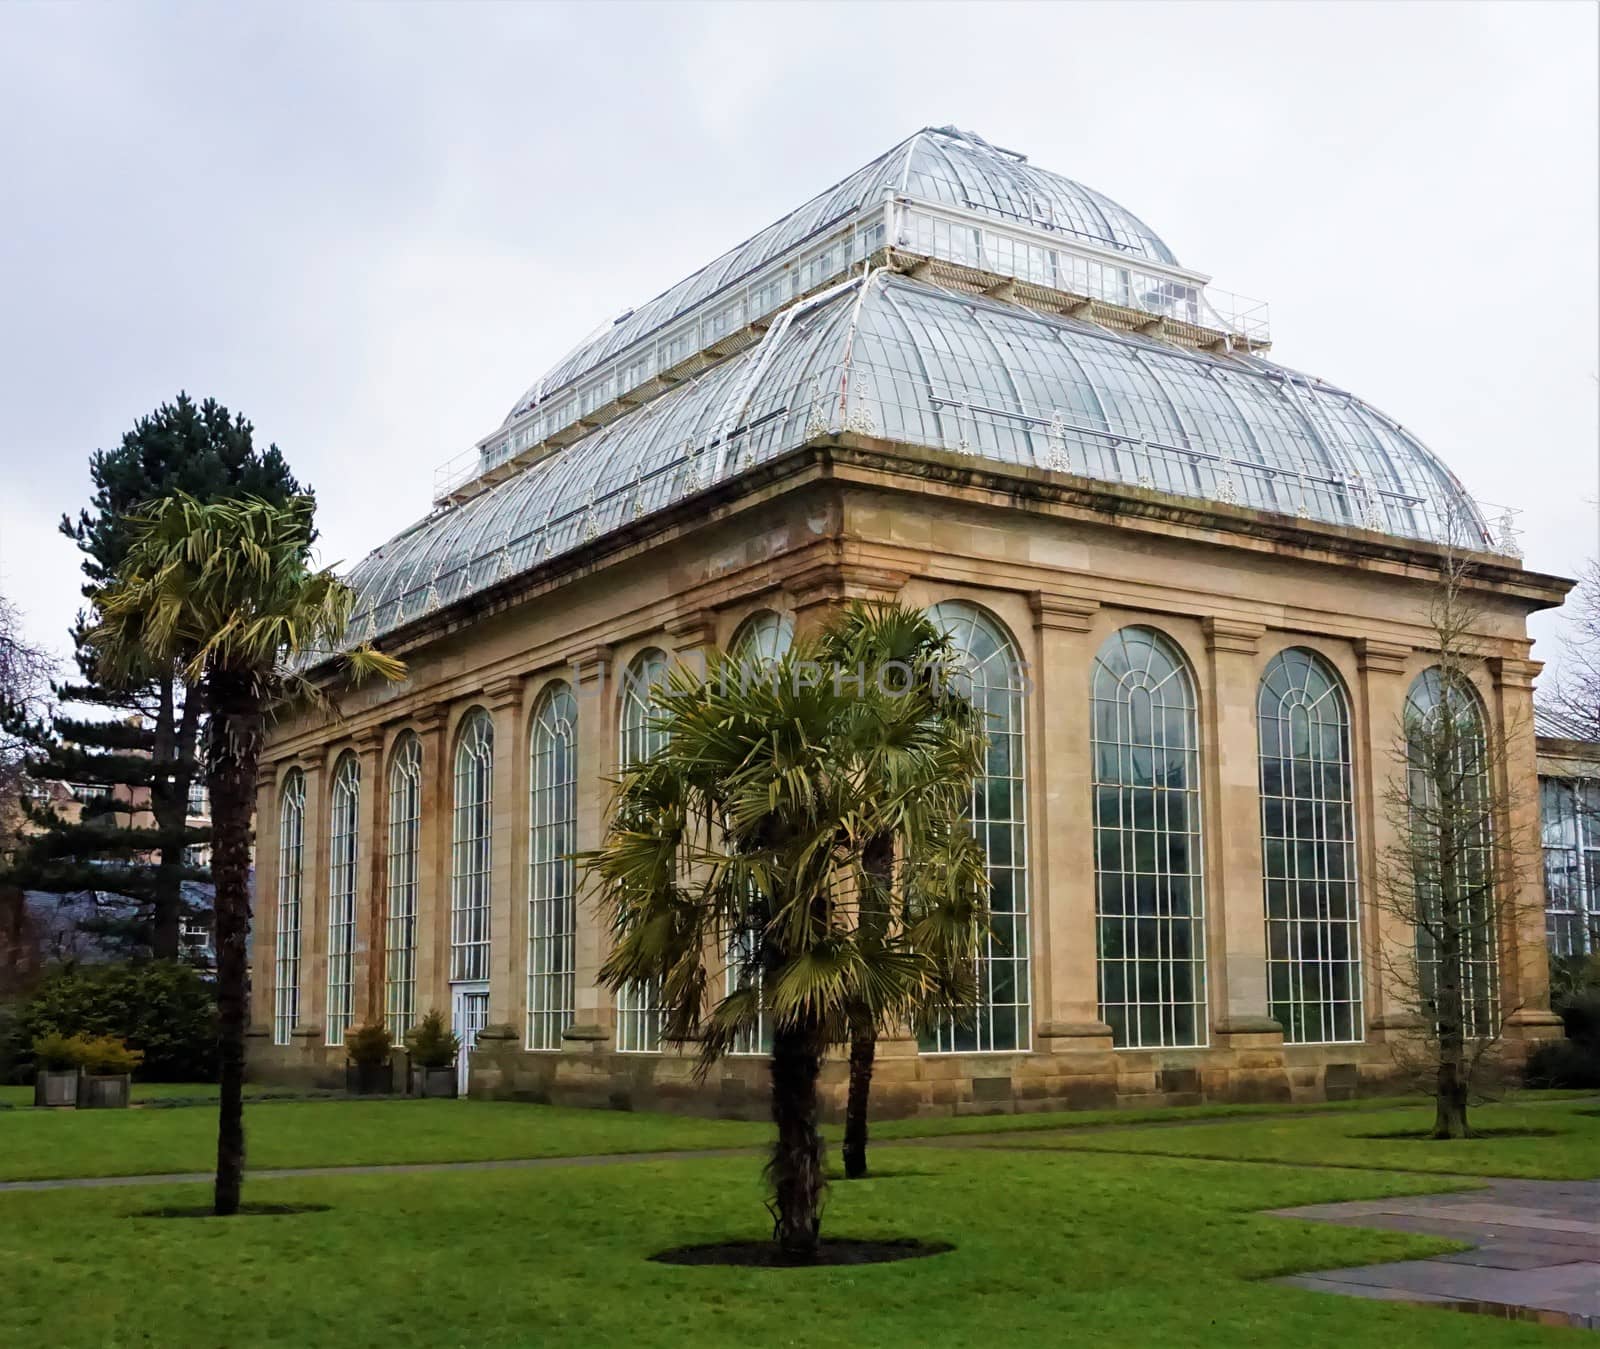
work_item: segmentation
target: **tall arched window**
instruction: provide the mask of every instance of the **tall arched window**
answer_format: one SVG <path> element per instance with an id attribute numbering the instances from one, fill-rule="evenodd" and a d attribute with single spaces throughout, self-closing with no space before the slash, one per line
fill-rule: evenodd
<path id="1" fill-rule="evenodd" d="M 1092 738 L 1100 1012 L 1118 1047 L 1197 1046 L 1207 1042 L 1204 923 L 1196 695 L 1186 664 L 1176 648 L 1162 635 L 1145 627 L 1127 627 L 1109 637 L 1098 653 L 1093 671 Z"/>
<path id="2" fill-rule="evenodd" d="M 748 617 L 736 632 L 730 651 L 743 679 L 750 683 L 760 679 L 790 651 L 794 636 L 794 622 L 791 616 L 772 610 L 760 610 Z M 752 967 L 751 957 L 756 947 L 753 933 L 747 930 L 733 933 L 729 938 L 724 984 L 728 993 L 752 983 L 759 988 L 762 982 L 759 970 Z M 771 1051 L 771 1026 L 763 1010 L 758 1014 L 755 1024 L 744 1031 L 730 1051 L 735 1054 L 766 1055 Z"/>
<path id="3" fill-rule="evenodd" d="M 353 1008 L 353 959 L 356 913 L 356 876 L 359 817 L 359 766 L 355 755 L 348 752 L 339 758 L 334 771 L 330 807 L 330 831 L 326 1043 L 341 1046 L 351 1023 Z"/>
<path id="4" fill-rule="evenodd" d="M 620 738 L 619 753 L 620 766 L 625 769 L 645 761 L 666 743 L 666 733 L 651 722 L 656 714 L 654 694 L 666 677 L 667 661 L 663 652 L 653 648 L 638 653 L 624 672 L 620 691 L 621 703 L 619 723 Z M 660 1003 L 661 991 L 658 984 L 633 984 L 624 985 L 617 993 L 617 1049 L 622 1052 L 659 1052 L 663 1016 Z"/>
<path id="5" fill-rule="evenodd" d="M 1409 689 L 1405 713 L 1411 829 L 1408 848 L 1416 889 L 1416 946 L 1418 991 L 1424 1001 L 1440 1006 L 1441 985 L 1459 984 L 1465 1033 L 1472 1038 L 1495 1033 L 1498 1012 L 1498 938 L 1492 855 L 1492 800 L 1483 708 L 1468 678 L 1434 666 L 1418 676 Z"/>
<path id="6" fill-rule="evenodd" d="M 970 826 L 983 847 L 990 890 L 991 927 L 978 962 L 978 999 L 974 1018 L 966 1024 L 955 1018 L 939 1024 L 924 1048 L 936 1052 L 1024 1051 L 1031 1047 L 1030 931 L 1027 869 L 1026 790 L 1022 666 L 1013 643 L 993 617 L 965 601 L 945 601 L 930 608 L 929 616 L 962 655 L 967 691 L 985 720 L 989 741 L 984 774 L 974 783 Z"/>
<path id="7" fill-rule="evenodd" d="M 285 777 L 279 800 L 278 882 L 276 917 L 274 989 L 274 1044 L 287 1045 L 299 1017 L 305 806 L 305 779 L 300 769 L 292 769 Z"/>
<path id="8" fill-rule="evenodd" d="M 1290 1043 L 1358 1042 L 1364 1038 L 1349 712 L 1343 688 L 1328 663 L 1310 651 L 1293 647 L 1276 655 L 1265 669 L 1258 691 L 1258 730 L 1269 1011 Z"/>
<path id="9" fill-rule="evenodd" d="M 492 834 L 493 723 L 487 711 L 477 707 L 463 720 L 455 755 L 451 916 L 451 981 L 484 982 L 489 978 Z"/>
<path id="10" fill-rule="evenodd" d="M 533 720 L 530 745 L 529 919 L 527 1048 L 545 1050 L 560 1049 L 563 1032 L 573 1022 L 575 994 L 575 930 L 574 861 L 576 817 L 576 735 L 578 710 L 572 691 L 565 682 L 552 685 L 542 696 Z"/>
<path id="11" fill-rule="evenodd" d="M 417 905 L 419 873 L 422 760 L 421 743 L 416 735 L 408 732 L 398 742 L 391 761 L 389 779 L 386 957 L 386 1018 L 391 1034 L 398 1040 L 404 1037 L 416 1016 Z"/>

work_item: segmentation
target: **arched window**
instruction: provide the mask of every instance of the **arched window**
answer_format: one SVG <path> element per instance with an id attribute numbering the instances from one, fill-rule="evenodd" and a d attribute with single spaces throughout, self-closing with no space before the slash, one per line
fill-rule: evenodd
<path id="1" fill-rule="evenodd" d="M 1310 651 L 1293 647 L 1278 654 L 1266 667 L 1258 690 L 1258 731 L 1269 1011 L 1290 1043 L 1350 1042 L 1364 1039 L 1349 713 L 1343 688 L 1327 663 Z"/>
<path id="2" fill-rule="evenodd" d="M 305 779 L 300 769 L 292 769 L 285 777 L 279 800 L 278 885 L 276 916 L 274 993 L 274 1044 L 288 1045 L 299 1016 L 305 805 Z"/>
<path id="3" fill-rule="evenodd" d="M 762 678 L 790 651 L 794 636 L 794 621 L 790 615 L 771 610 L 760 610 L 748 617 L 736 632 L 730 651 L 743 679 L 749 683 Z M 762 984 L 760 971 L 751 967 L 751 956 L 757 946 L 750 931 L 733 933 L 728 942 L 725 988 L 729 994 L 751 981 L 758 987 Z M 771 1049 L 771 1026 L 763 1011 L 759 1013 L 755 1024 L 742 1033 L 730 1052 L 735 1054 L 768 1055 Z"/>
<path id="4" fill-rule="evenodd" d="M 527 1048 L 532 1049 L 560 1049 L 563 1033 L 573 1020 L 575 994 L 575 947 L 574 853 L 576 820 L 576 737 L 578 708 L 569 685 L 558 682 L 544 692 L 533 719 L 530 745 L 529 919 Z"/>
<path id="5" fill-rule="evenodd" d="M 355 754 L 346 752 L 336 763 L 331 793 L 330 826 L 326 1043 L 341 1046 L 351 1023 L 353 1008 L 353 956 L 355 933 L 356 885 L 359 815 L 359 766 Z"/>
<path id="6" fill-rule="evenodd" d="M 1112 1028 L 1117 1047 L 1196 1046 L 1207 1042 L 1197 705 L 1193 682 L 1179 652 L 1165 637 L 1146 627 L 1126 627 L 1108 638 L 1095 660 L 1092 694 L 1092 739 L 1100 1016 Z"/>
<path id="7" fill-rule="evenodd" d="M 666 732 L 651 724 L 656 712 L 654 693 L 666 677 L 667 661 L 662 651 L 652 648 L 638 653 L 623 673 L 621 691 L 619 763 L 624 770 L 646 760 L 666 743 Z M 622 1052 L 659 1052 L 662 1015 L 659 984 L 627 984 L 617 992 L 617 1049 Z"/>
<path id="8" fill-rule="evenodd" d="M 1414 876 L 1418 994 L 1446 1016 L 1446 1003 L 1459 1008 L 1468 1037 L 1494 1034 L 1498 1013 L 1498 940 L 1492 854 L 1492 800 L 1483 709 L 1466 676 L 1433 667 L 1419 674 L 1409 689 L 1405 713 L 1411 830 L 1407 849 Z M 1462 991 L 1459 1002 L 1441 994 L 1454 985 Z"/>
<path id="9" fill-rule="evenodd" d="M 493 725 L 488 712 L 479 707 L 467 715 L 460 730 L 455 759 L 451 915 L 451 981 L 484 982 L 489 978 L 492 834 Z"/>
<path id="10" fill-rule="evenodd" d="M 415 1019 L 417 940 L 417 911 L 422 774 L 422 753 L 419 738 L 409 731 L 396 744 L 389 771 L 386 988 L 385 1000 L 387 1024 L 396 1041 L 403 1038 Z"/>
<path id="11" fill-rule="evenodd" d="M 1016 1051 L 1031 1047 L 1030 931 L 1027 866 L 1026 791 L 1022 666 L 1013 643 L 993 617 L 977 607 L 962 601 L 944 601 L 929 609 L 930 619 L 949 636 L 963 659 L 964 689 L 985 719 L 989 742 L 984 773 L 974 784 L 971 811 L 972 832 L 983 846 L 990 891 L 991 928 L 978 962 L 978 997 L 975 1017 L 966 1024 L 955 1018 L 939 1024 L 924 1048 L 933 1052 Z"/>

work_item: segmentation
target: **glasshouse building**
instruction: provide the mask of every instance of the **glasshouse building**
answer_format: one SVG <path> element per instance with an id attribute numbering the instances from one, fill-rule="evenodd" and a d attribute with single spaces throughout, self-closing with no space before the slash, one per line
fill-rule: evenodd
<path id="1" fill-rule="evenodd" d="M 1445 554 L 1470 554 L 1476 711 L 1506 745 L 1502 835 L 1535 861 L 1506 875 L 1505 929 L 1467 973 L 1502 1010 L 1512 1048 L 1551 1034 L 1528 614 L 1560 603 L 1569 583 L 1524 569 L 1505 518 L 1481 510 L 1442 461 L 1392 418 L 1345 390 L 1270 361 L 1266 307 L 1221 294 L 1127 208 L 974 134 L 927 128 L 585 341 L 516 400 L 502 425 L 436 478 L 431 512 L 356 565 L 350 642 L 372 641 L 408 662 L 404 683 L 344 687 L 332 659 L 317 665 L 342 713 L 278 723 L 262 762 L 250 1065 L 256 1077 L 308 1081 L 341 1073 L 348 1029 L 381 1018 L 400 1034 L 429 1008 L 445 1009 L 465 1041 L 459 1073 L 474 1094 L 755 1115 L 765 1108 L 766 1076 L 756 1043 L 697 1078 L 694 1048 L 665 1043 L 650 989 L 608 990 L 597 977 L 610 934 L 579 888 L 571 853 L 598 845 L 616 771 L 653 750 L 652 687 L 715 647 L 771 655 L 850 597 L 891 598 L 930 610 L 967 654 L 992 741 L 970 822 L 986 850 L 992 909 L 975 1013 L 880 1046 L 877 1102 L 884 1113 L 1343 1095 L 1385 1082 L 1416 1019 L 1385 975 L 1384 949 L 1413 940 L 1369 894 L 1394 826 L 1383 808 L 1405 711 L 1439 695 L 1428 608 Z M 845 1067 L 828 1064 L 824 1089 L 841 1099 Z"/>

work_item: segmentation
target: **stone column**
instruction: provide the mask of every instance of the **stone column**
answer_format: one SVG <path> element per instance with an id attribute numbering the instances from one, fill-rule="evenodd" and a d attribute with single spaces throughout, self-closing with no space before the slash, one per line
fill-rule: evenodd
<path id="1" fill-rule="evenodd" d="M 1505 803 L 1496 825 L 1500 871 L 1498 897 L 1501 906 L 1500 979 L 1502 1006 L 1507 1015 L 1506 1038 L 1528 1040 L 1562 1036 L 1561 1019 L 1550 1011 L 1540 804 L 1533 709 L 1533 683 L 1543 664 L 1523 658 L 1495 657 L 1486 662 L 1493 684 L 1490 735 L 1498 734 L 1503 752 L 1491 758 L 1492 787 Z"/>
<path id="2" fill-rule="evenodd" d="M 450 910 L 449 887 L 452 828 L 452 775 L 451 750 L 445 735 L 449 709 L 442 705 L 433 705 L 416 714 L 411 724 L 418 737 L 421 757 L 420 808 L 418 838 L 416 1008 L 419 1018 L 435 1008 L 449 1017 L 449 955 Z"/>
<path id="3" fill-rule="evenodd" d="M 572 671 L 574 697 L 578 707 L 576 806 L 576 845 L 581 852 L 599 847 L 609 811 L 612 788 L 609 780 L 617 769 L 617 692 L 612 669 L 612 647 L 598 644 L 570 654 L 567 659 Z M 615 996 L 599 980 L 599 969 L 610 948 L 605 916 L 598 911 L 581 870 L 576 877 L 577 895 L 574 946 L 574 1021 L 564 1034 L 562 1048 L 569 1052 L 585 1052 L 607 1048 L 615 1035 Z"/>
<path id="4" fill-rule="evenodd" d="M 1030 849 L 1034 946 L 1034 989 L 1039 1050 L 1049 1053 L 1112 1049 L 1112 1028 L 1101 1020 L 1098 1001 L 1098 948 L 1093 821 L 1090 695 L 1095 645 L 1090 635 L 1099 600 L 1042 590 L 1030 598 L 1035 617 L 1037 666 L 1028 672 L 1031 685 L 1025 707 L 1034 747 L 1029 756 L 1034 846 Z"/>
<path id="5" fill-rule="evenodd" d="M 1367 637 L 1355 643 L 1361 684 L 1356 691 L 1357 721 L 1354 730 L 1358 790 L 1357 819 L 1360 899 L 1362 906 L 1364 985 L 1369 1038 L 1382 1043 L 1417 1026 L 1416 1015 L 1392 976 L 1398 967 L 1409 967 L 1414 953 L 1414 933 L 1409 923 L 1383 905 L 1384 875 L 1392 863 L 1397 843 L 1389 793 L 1404 788 L 1404 707 L 1407 690 L 1406 671 L 1412 648 Z"/>
<path id="6" fill-rule="evenodd" d="M 524 677 L 520 674 L 491 683 L 485 690 L 487 707 L 493 720 L 494 734 L 491 875 L 489 1023 L 513 1028 L 519 1042 L 518 1023 L 523 1019 L 526 997 L 526 873 L 528 758 L 524 729 Z"/>
<path id="7" fill-rule="evenodd" d="M 320 747 L 313 758 L 304 763 L 305 797 L 304 836 L 302 859 L 301 955 L 299 1009 L 299 1022 L 292 1036 L 303 1049 L 322 1049 L 325 1023 L 327 985 L 328 861 L 328 816 L 327 769 Z"/>
<path id="8" fill-rule="evenodd" d="M 1205 794 L 1208 969 L 1213 1026 L 1219 1048 L 1238 1047 L 1239 1037 L 1281 1044 L 1282 1027 L 1269 1016 L 1262 861 L 1258 739 L 1256 717 L 1259 677 L 1256 665 L 1264 624 L 1212 616 L 1204 621 L 1211 687 L 1209 705 L 1202 703 L 1202 769 Z"/>
<path id="9" fill-rule="evenodd" d="M 384 731 L 373 727 L 358 736 L 355 743 L 359 773 L 358 827 L 355 885 L 355 931 L 352 955 L 352 999 L 354 1024 L 381 1022 L 384 1018 L 385 952 L 386 946 L 385 903 L 387 793 L 383 772 Z"/>

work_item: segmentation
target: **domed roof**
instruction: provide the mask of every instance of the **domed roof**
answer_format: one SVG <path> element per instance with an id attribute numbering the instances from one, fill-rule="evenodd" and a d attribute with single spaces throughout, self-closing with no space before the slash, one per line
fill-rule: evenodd
<path id="1" fill-rule="evenodd" d="M 1019 224 L 1084 246 L 1175 267 L 1178 261 L 1166 244 L 1136 215 L 1101 194 L 1074 181 L 1028 163 L 1025 156 L 995 147 L 973 133 L 943 127 L 925 128 L 671 288 L 590 335 L 522 394 L 506 417 L 506 424 L 516 420 L 547 396 L 581 378 L 619 352 L 864 208 L 897 196 L 935 203 L 1003 222 Z"/>
<path id="2" fill-rule="evenodd" d="M 841 284 L 783 312 L 762 341 L 451 509 L 432 515 L 360 562 L 349 579 L 360 594 L 350 636 L 369 639 L 583 544 L 823 435 L 849 430 L 947 451 L 1413 538 L 1493 548 L 1493 541 L 1469 496 L 1443 463 L 1395 422 L 1345 391 L 1252 355 L 1188 349 L 879 271 Z"/>

